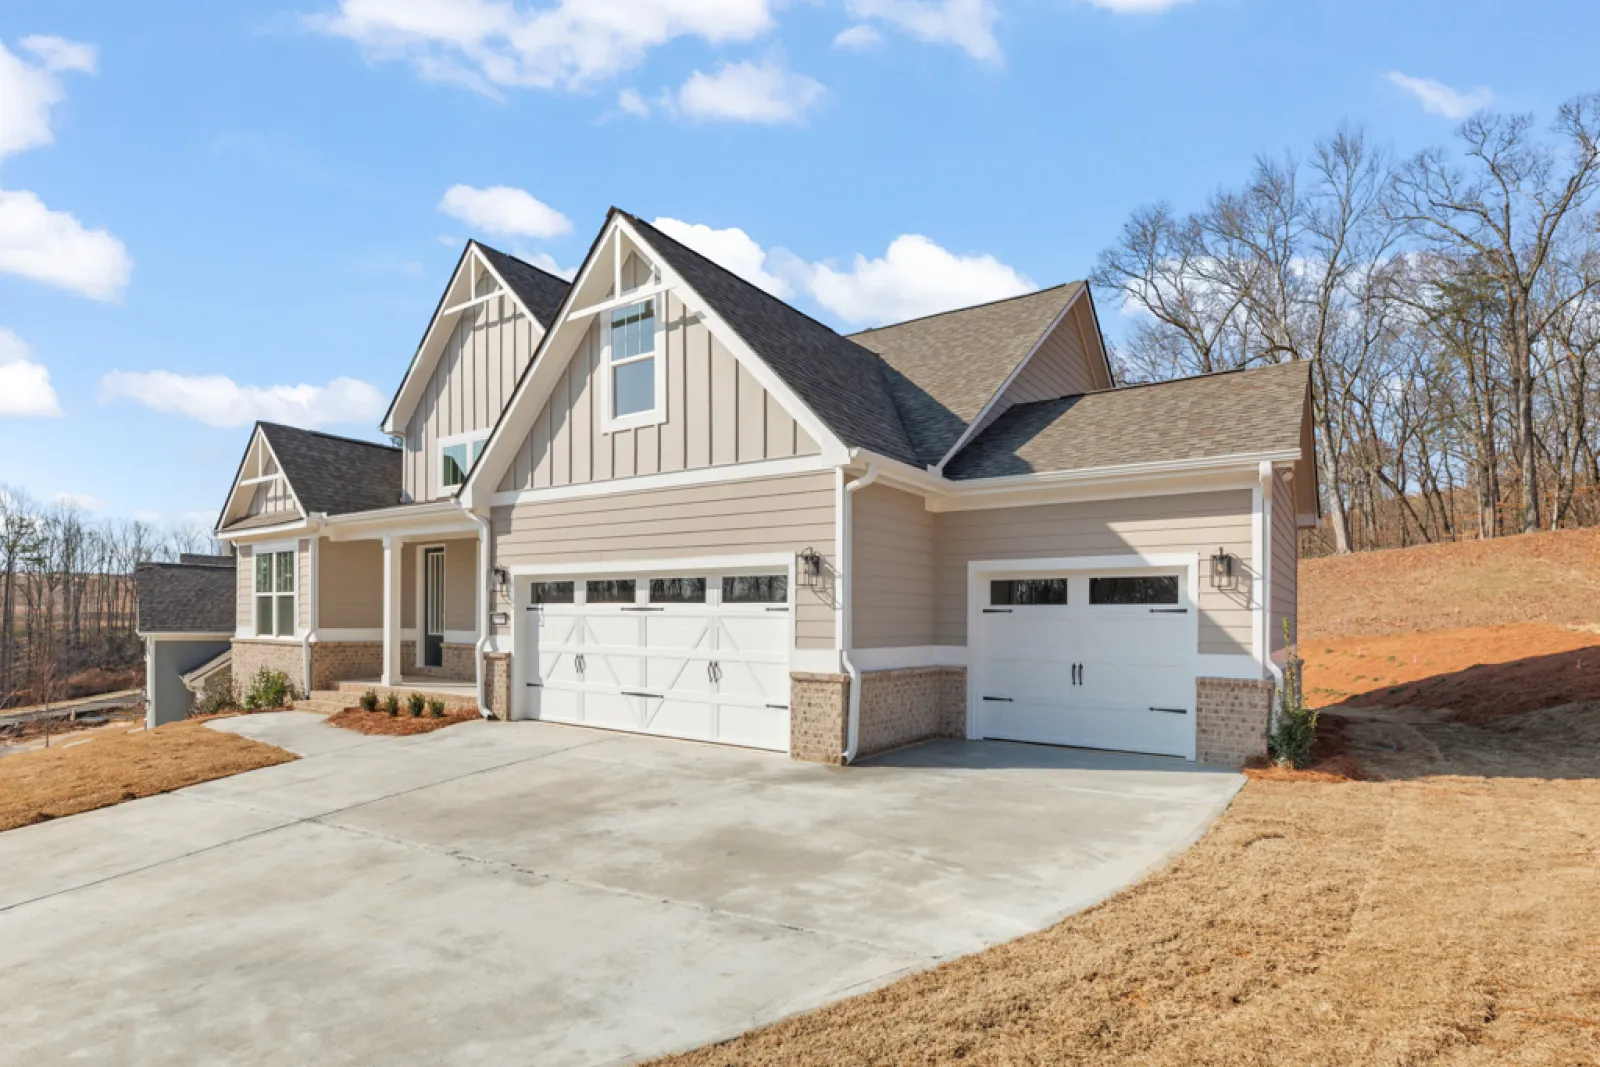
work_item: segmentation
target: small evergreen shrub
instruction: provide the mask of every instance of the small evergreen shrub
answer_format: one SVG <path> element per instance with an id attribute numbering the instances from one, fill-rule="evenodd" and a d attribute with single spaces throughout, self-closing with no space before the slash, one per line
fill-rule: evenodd
<path id="1" fill-rule="evenodd" d="M 1303 662 L 1298 656 L 1297 646 L 1289 642 L 1289 625 L 1286 617 L 1283 625 L 1288 652 L 1284 674 L 1284 683 L 1279 694 L 1279 705 L 1269 735 L 1269 747 L 1273 760 L 1280 765 L 1301 768 L 1307 764 L 1314 744 L 1318 719 L 1318 710 L 1307 707 L 1304 700 L 1302 682 Z"/>
<path id="2" fill-rule="evenodd" d="M 379 699 L 375 690 L 369 689 L 363 693 L 359 699 L 359 706 L 364 710 L 372 712 L 377 709 Z"/>
<path id="3" fill-rule="evenodd" d="M 443 717 L 445 713 L 445 706 L 443 701 L 438 699 L 433 699 L 428 701 L 428 708 L 431 716 L 435 718 Z"/>
<path id="4" fill-rule="evenodd" d="M 289 679 L 283 672 L 264 667 L 259 670 L 251 681 L 243 701 L 244 707 L 249 710 L 258 710 L 282 708 L 287 707 L 292 697 L 292 693 Z"/>
<path id="5" fill-rule="evenodd" d="M 398 696 L 395 693 L 391 692 L 385 696 L 383 703 L 385 712 L 392 717 L 398 716 L 400 708 L 400 704 Z"/>
<path id="6" fill-rule="evenodd" d="M 408 695 L 408 708 L 409 712 L 412 717 L 421 717 L 426 703 L 426 698 L 420 693 L 413 692 Z"/>

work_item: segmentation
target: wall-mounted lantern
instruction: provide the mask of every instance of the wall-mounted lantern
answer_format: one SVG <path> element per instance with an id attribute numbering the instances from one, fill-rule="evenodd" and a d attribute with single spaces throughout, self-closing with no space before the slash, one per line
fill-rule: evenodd
<path id="1" fill-rule="evenodd" d="M 492 569 L 493 580 L 495 588 L 503 593 L 508 587 L 510 578 L 509 573 L 506 567 L 502 565 L 495 565 Z"/>
<path id="2" fill-rule="evenodd" d="M 815 589 L 821 577 L 822 567 L 822 557 L 813 549 L 809 547 L 798 554 L 797 578 L 800 585 L 807 588 Z"/>
<path id="3" fill-rule="evenodd" d="M 1234 557 L 1220 547 L 1211 558 L 1211 583 L 1213 588 L 1224 588 L 1232 585 L 1233 578 L 1233 565 Z"/>

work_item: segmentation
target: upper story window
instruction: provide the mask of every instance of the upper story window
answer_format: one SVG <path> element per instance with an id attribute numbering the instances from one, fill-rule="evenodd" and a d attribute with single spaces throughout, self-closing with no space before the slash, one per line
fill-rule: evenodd
<path id="1" fill-rule="evenodd" d="M 481 454 L 487 439 L 486 431 L 471 434 L 459 435 L 441 439 L 441 484 L 443 488 L 452 488 L 463 485 L 473 465 Z"/>
<path id="2" fill-rule="evenodd" d="M 296 627 L 295 586 L 295 564 L 296 554 L 294 550 L 257 550 L 255 554 L 254 608 L 255 632 L 257 636 L 293 637 Z"/>
<path id="3" fill-rule="evenodd" d="M 655 297 L 612 309 L 604 314 L 605 380 L 606 397 L 605 430 L 617 430 L 657 423 L 665 420 L 665 363 Z"/>

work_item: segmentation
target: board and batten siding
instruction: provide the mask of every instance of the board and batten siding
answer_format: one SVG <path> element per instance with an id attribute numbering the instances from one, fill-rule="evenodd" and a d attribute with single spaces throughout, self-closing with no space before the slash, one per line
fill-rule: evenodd
<path id="1" fill-rule="evenodd" d="M 936 643 L 934 592 L 935 584 L 935 517 L 926 509 L 923 497 L 881 485 L 871 485 L 856 491 L 851 502 L 853 587 L 852 592 L 852 645 L 857 648 L 881 648 L 931 645 Z"/>
<path id="2" fill-rule="evenodd" d="M 819 446 L 785 409 L 676 297 L 667 295 L 665 317 L 667 418 L 660 424 L 604 433 L 601 428 L 602 329 L 597 317 L 583 336 L 498 487 L 500 491 L 537 489 L 820 453 Z"/>
<path id="3" fill-rule="evenodd" d="M 574 499 L 498 506 L 492 509 L 493 535 L 497 564 L 512 567 L 593 562 L 613 567 L 630 561 L 757 554 L 796 555 L 809 547 L 825 557 L 824 576 L 817 589 L 794 589 L 797 648 L 832 648 L 834 639 L 833 589 L 836 572 L 834 473 L 830 470 L 764 478 L 610 494 Z M 493 611 L 511 611 L 504 593 L 496 593 Z"/>
<path id="4" fill-rule="evenodd" d="M 246 509 L 244 517 L 253 517 L 266 514 L 299 514 L 299 510 L 285 478 L 279 477 L 267 482 L 260 483 L 255 486 Z"/>
<path id="5" fill-rule="evenodd" d="M 543 332 L 536 323 L 521 312 L 512 297 L 503 295 L 461 312 L 421 396 L 406 425 L 403 490 L 411 501 L 426 501 L 450 495 L 441 484 L 440 438 L 491 429 L 509 399 Z"/>
<path id="6" fill-rule="evenodd" d="M 1275 476 L 1272 506 L 1271 566 L 1269 574 L 1270 588 L 1269 648 L 1276 652 L 1284 647 L 1283 619 L 1288 618 L 1291 641 L 1297 637 L 1297 574 L 1299 554 L 1298 545 L 1299 538 L 1293 485 Z"/>
<path id="7" fill-rule="evenodd" d="M 934 517 L 936 552 L 935 609 L 935 645 L 966 645 L 968 563 L 973 560 L 1126 555 L 1136 553 L 1195 553 L 1203 568 L 1219 546 L 1236 558 L 1233 588 L 1213 589 L 1208 573 L 1201 573 L 1199 603 L 1199 652 L 1217 654 L 1249 654 L 1251 650 L 1250 577 L 1252 496 L 1250 489 L 937 513 Z"/>

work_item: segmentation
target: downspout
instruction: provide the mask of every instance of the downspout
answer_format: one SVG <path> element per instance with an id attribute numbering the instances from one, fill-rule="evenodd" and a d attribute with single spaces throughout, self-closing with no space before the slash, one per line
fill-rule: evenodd
<path id="1" fill-rule="evenodd" d="M 302 676 L 305 695 L 309 699 L 312 689 L 312 643 L 316 641 L 320 614 L 319 549 L 320 535 L 326 515 L 321 512 L 308 516 L 307 527 L 309 538 L 310 563 L 309 590 L 301 593 L 310 597 L 309 624 L 302 638 Z"/>
<path id="2" fill-rule="evenodd" d="M 856 757 L 859 743 L 861 674 L 850 658 L 853 636 L 853 509 L 851 501 L 855 492 L 875 482 L 879 474 L 876 460 L 869 460 L 865 474 L 845 485 L 842 500 L 839 580 L 842 609 L 841 628 L 841 662 L 850 679 L 845 749 L 842 755 L 842 764 L 849 765 Z"/>
<path id="3" fill-rule="evenodd" d="M 1260 642 L 1263 675 L 1270 675 L 1277 689 L 1281 689 L 1284 683 L 1283 671 L 1273 660 L 1271 646 L 1273 634 L 1271 616 L 1271 565 L 1273 554 L 1273 513 L 1275 482 L 1274 470 L 1271 461 L 1262 461 L 1257 468 L 1262 499 L 1259 540 L 1262 554 L 1257 566 L 1261 577 L 1262 601 L 1259 612 Z"/>
<path id="4" fill-rule="evenodd" d="M 489 584 L 490 566 L 489 560 L 491 521 L 489 517 L 468 511 L 470 516 L 479 527 L 478 560 L 478 593 L 480 600 L 478 616 L 479 631 L 475 646 L 476 696 L 480 715 L 486 719 L 496 718 L 485 700 L 485 652 L 490 633 L 491 597 Z"/>

